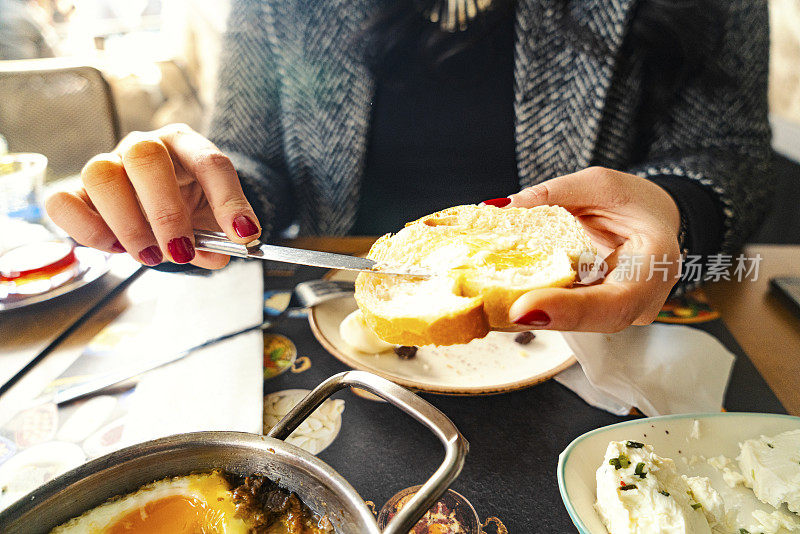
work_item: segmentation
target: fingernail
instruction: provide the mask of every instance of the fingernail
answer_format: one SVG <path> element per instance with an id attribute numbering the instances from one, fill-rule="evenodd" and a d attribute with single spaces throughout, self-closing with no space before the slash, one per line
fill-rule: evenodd
<path id="1" fill-rule="evenodd" d="M 191 241 L 188 237 L 181 237 L 179 238 L 175 238 L 168 242 L 168 251 L 173 260 L 177 263 L 189 263 L 195 256 L 195 251 Z"/>
<path id="2" fill-rule="evenodd" d="M 125 249 L 118 240 L 112 244 L 110 248 L 111 248 L 112 252 L 117 253 L 123 253 L 127 251 Z"/>
<path id="3" fill-rule="evenodd" d="M 482 204 L 490 205 L 497 207 L 505 207 L 511 203 L 511 199 L 507 197 L 497 198 L 483 201 Z"/>
<path id="4" fill-rule="evenodd" d="M 246 237 L 254 235 L 258 233 L 258 227 L 247 217 L 243 215 L 239 215 L 233 219 L 233 227 L 236 233 L 240 237 Z"/>
<path id="5" fill-rule="evenodd" d="M 150 246 L 140 251 L 139 256 L 140 260 L 144 263 L 149 266 L 154 266 L 160 264 L 163 258 L 163 255 L 160 249 L 156 246 Z"/>
<path id="6" fill-rule="evenodd" d="M 514 323 L 532 326 L 538 326 L 540 327 L 545 326 L 550 323 L 550 318 L 548 314 L 541 310 L 532 310 L 514 320 Z"/>

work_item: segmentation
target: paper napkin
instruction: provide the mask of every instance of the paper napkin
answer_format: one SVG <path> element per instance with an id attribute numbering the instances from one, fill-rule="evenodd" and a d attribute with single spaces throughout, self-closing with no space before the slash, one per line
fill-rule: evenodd
<path id="1" fill-rule="evenodd" d="M 587 403 L 618 415 L 627 415 L 634 406 L 647 416 L 681 413 L 720 411 L 735 357 L 714 337 L 700 330 L 680 325 L 653 324 L 648 326 L 632 326 L 616 334 L 572 332 L 564 334 L 564 338 L 574 352 L 579 363 L 556 376 L 556 380 L 582 397 Z"/>

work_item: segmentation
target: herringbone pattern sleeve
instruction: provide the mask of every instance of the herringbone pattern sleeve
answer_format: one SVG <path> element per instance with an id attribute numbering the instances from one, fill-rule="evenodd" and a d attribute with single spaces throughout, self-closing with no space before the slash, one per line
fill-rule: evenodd
<path id="1" fill-rule="evenodd" d="M 645 161 L 629 171 L 645 177 L 671 176 L 694 180 L 714 192 L 723 208 L 724 224 L 721 252 L 733 253 L 757 227 L 770 204 L 773 187 L 770 165 L 770 131 L 768 122 L 767 87 L 769 35 L 766 1 L 736 0 L 728 3 L 730 12 L 726 22 L 724 47 L 719 57 L 732 82 L 709 92 L 704 86 L 708 80 L 694 79 L 676 95 L 676 103 L 665 118 L 652 126 L 653 141 Z"/>
<path id="2" fill-rule="evenodd" d="M 231 4 L 228 26 L 222 51 L 215 107 L 209 130 L 209 138 L 231 158 L 238 173 L 245 194 L 259 217 L 263 238 L 267 238 L 290 224 L 293 217 L 292 191 L 285 166 L 283 143 L 283 131 L 280 118 L 280 76 L 271 27 L 273 19 L 271 10 L 267 3 L 248 0 L 234 0 Z"/>

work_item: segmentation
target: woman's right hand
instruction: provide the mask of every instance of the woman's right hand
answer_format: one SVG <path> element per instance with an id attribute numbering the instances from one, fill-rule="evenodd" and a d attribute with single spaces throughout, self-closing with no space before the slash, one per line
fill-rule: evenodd
<path id="1" fill-rule="evenodd" d="M 229 261 L 227 256 L 194 250 L 193 229 L 223 231 L 234 242 L 246 243 L 258 238 L 261 230 L 254 212 L 244 195 L 236 172 L 229 158 L 204 137 L 185 125 L 170 125 L 152 132 L 134 132 L 126 136 L 111 153 L 97 155 L 86 164 L 81 173 L 83 187 L 76 191 L 56 193 L 46 200 L 46 210 L 51 219 L 80 244 L 110 252 L 127 252 L 136 260 L 146 265 L 156 265 L 165 260 L 177 263 L 189 263 L 206 268 L 221 268 Z"/>

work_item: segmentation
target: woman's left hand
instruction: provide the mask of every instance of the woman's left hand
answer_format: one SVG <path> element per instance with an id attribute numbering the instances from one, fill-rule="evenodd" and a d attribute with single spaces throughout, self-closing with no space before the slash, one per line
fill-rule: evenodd
<path id="1" fill-rule="evenodd" d="M 677 238 L 680 225 L 680 214 L 676 203 L 664 189 L 647 179 L 603 168 L 593 167 L 568 175 L 549 180 L 510 196 L 510 207 L 532 207 L 540 205 L 560 205 L 577 217 L 592 238 L 600 252 L 611 252 L 606 260 L 609 272 L 599 284 L 569 288 L 547 288 L 530 291 L 518 299 L 509 310 L 510 319 L 521 326 L 543 329 L 578 331 L 617 332 L 632 324 L 642 325 L 651 323 L 657 316 L 680 273 L 680 252 Z"/>

